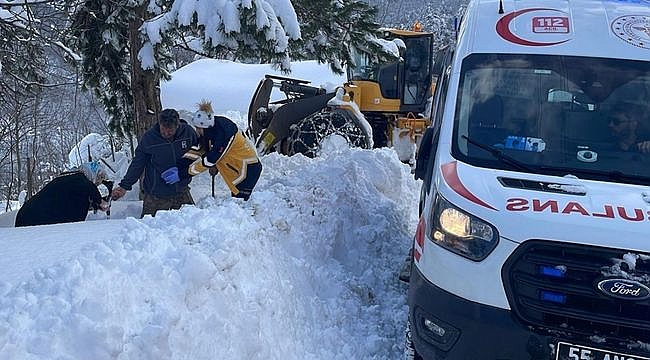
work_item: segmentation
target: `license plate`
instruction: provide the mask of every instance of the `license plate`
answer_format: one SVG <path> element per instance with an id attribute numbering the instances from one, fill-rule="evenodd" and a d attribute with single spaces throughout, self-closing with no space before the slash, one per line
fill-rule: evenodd
<path id="1" fill-rule="evenodd" d="M 559 342 L 557 345 L 556 360 L 650 360 L 650 358 L 646 357 L 621 353 L 579 345 L 572 344 L 563 342 Z"/>

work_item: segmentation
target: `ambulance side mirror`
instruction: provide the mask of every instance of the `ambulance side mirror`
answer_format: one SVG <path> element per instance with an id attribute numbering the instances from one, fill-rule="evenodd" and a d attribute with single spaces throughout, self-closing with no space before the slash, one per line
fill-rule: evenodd
<path id="1" fill-rule="evenodd" d="M 419 148 L 416 157 L 416 164 L 414 172 L 414 176 L 416 180 L 424 180 L 427 173 L 428 167 L 432 153 L 432 151 L 437 147 L 433 144 L 433 140 L 435 131 L 435 127 L 429 127 L 425 132 L 421 140 Z"/>

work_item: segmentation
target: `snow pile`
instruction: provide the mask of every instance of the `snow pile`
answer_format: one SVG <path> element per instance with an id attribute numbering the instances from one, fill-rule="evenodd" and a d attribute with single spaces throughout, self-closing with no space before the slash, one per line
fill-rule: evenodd
<path id="1" fill-rule="evenodd" d="M 210 101 L 216 114 L 228 111 L 238 111 L 246 115 L 252 98 L 260 81 L 268 74 L 287 77 L 269 64 L 243 64 L 225 60 L 201 59 L 183 67 L 173 72 L 171 81 L 161 81 L 161 98 L 163 106 L 177 109 L 181 114 L 186 111 L 192 114 L 196 109 L 196 104 L 204 99 Z M 345 75 L 335 75 L 326 64 L 319 64 L 315 61 L 292 62 L 292 71 L 289 77 L 313 82 L 311 86 L 317 86 L 332 91 L 337 86 L 342 86 L 346 79 Z M 280 100 L 286 96 L 275 88 L 271 95 L 271 101 Z M 202 85 L 197 87 L 197 80 Z"/>
<path id="2" fill-rule="evenodd" d="M 417 221 L 417 199 L 419 184 L 392 150 L 339 149 L 315 159 L 270 154 L 262 158 L 264 171 L 255 192 L 248 202 L 231 199 L 225 187 L 219 187 L 216 196 L 196 196 L 197 204 L 177 211 L 162 212 L 154 218 L 101 221 L 46 226 L 33 240 L 62 242 L 56 246 L 65 248 L 63 237 L 55 231 L 59 227 L 102 226 L 103 241 L 88 241 L 77 256 L 37 271 L 29 281 L 14 285 L 4 282 L 0 287 L 0 359 L 395 359 L 401 357 L 406 313 L 406 287 L 397 281 L 397 273 L 408 252 Z M 209 176 L 202 174 L 193 181 L 193 192 L 209 194 Z M 0 236 L 11 241 L 11 232 L 0 229 Z M 80 241 L 66 236 L 68 242 Z"/>
<path id="3" fill-rule="evenodd" d="M 21 205 L 20 201 L 16 201 L 12 200 L 8 201 L 3 199 L 0 203 L 0 214 L 2 214 L 8 211 L 18 210 Z"/>
<path id="4" fill-rule="evenodd" d="M 112 154 L 109 137 L 94 133 L 90 133 L 83 138 L 76 146 L 71 149 L 68 155 L 68 159 L 70 167 L 76 167 L 91 160 L 97 160 L 101 158 L 109 158 Z"/>

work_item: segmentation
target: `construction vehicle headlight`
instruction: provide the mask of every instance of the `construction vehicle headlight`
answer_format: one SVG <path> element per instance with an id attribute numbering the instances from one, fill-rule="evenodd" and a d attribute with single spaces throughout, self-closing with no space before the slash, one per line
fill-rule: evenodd
<path id="1" fill-rule="evenodd" d="M 436 202 L 435 210 L 432 215 L 432 221 L 430 222 L 433 226 L 430 237 L 433 242 L 451 251 L 474 261 L 481 261 L 486 258 L 497 245 L 499 236 L 496 228 L 484 221 L 456 207 L 438 195 Z"/>

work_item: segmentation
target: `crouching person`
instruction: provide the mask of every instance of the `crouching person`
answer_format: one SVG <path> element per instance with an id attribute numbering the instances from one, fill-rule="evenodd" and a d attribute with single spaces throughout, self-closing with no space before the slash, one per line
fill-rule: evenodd
<path id="1" fill-rule="evenodd" d="M 210 102 L 201 102 L 198 111 L 193 115 L 192 123 L 197 129 L 200 139 L 200 144 L 194 147 L 183 155 L 183 160 L 178 163 L 178 169 L 170 169 L 163 177 L 167 181 L 176 181 L 183 178 L 196 175 L 206 170 L 216 168 L 229 188 L 233 197 L 248 199 L 262 172 L 262 165 L 254 147 L 243 135 L 234 122 L 224 116 L 214 116 Z"/>
<path id="2" fill-rule="evenodd" d="M 84 221 L 90 209 L 105 211 L 108 207 L 108 203 L 103 200 L 97 187 L 105 178 L 105 173 L 96 161 L 83 164 L 73 171 L 62 173 L 47 184 L 37 193 L 23 204 L 17 214 L 15 221 L 15 227 Z"/>

